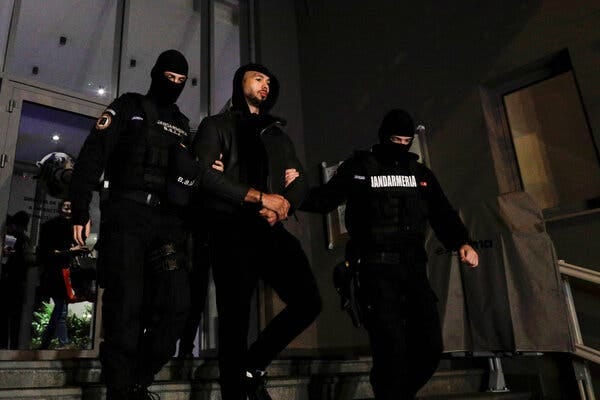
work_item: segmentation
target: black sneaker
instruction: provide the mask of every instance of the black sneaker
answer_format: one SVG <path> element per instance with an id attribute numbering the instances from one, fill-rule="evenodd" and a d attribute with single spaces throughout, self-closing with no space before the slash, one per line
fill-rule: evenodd
<path id="1" fill-rule="evenodd" d="M 141 386 L 137 385 L 133 390 L 131 398 L 133 400 L 160 400 L 160 396 L 156 393 L 152 392 L 146 387 Z"/>
<path id="2" fill-rule="evenodd" d="M 266 372 L 261 370 L 249 370 L 251 371 L 246 371 L 244 379 L 244 385 L 248 400 L 273 400 L 266 389 Z"/>

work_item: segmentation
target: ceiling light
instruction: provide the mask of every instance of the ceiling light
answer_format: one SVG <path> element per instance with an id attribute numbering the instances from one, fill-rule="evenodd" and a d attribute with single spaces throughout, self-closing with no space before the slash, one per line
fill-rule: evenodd
<path id="1" fill-rule="evenodd" d="M 98 95 L 103 96 L 106 92 L 104 88 L 103 87 L 99 87 L 99 89 L 97 91 Z"/>
<path id="2" fill-rule="evenodd" d="M 52 141 L 57 142 L 60 140 L 60 136 L 56 134 L 55 133 L 52 137 Z"/>

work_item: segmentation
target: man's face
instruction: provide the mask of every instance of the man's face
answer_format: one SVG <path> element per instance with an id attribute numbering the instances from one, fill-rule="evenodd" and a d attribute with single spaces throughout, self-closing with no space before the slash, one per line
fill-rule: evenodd
<path id="1" fill-rule="evenodd" d="M 408 136 L 392 135 L 390 137 L 390 141 L 395 144 L 400 144 L 407 145 L 411 144 L 413 137 Z"/>
<path id="2" fill-rule="evenodd" d="M 188 76 L 168 71 L 164 71 L 164 76 L 170 81 L 177 84 L 182 84 L 186 81 L 187 77 Z"/>
<path id="3" fill-rule="evenodd" d="M 63 217 L 68 218 L 72 217 L 71 216 L 71 202 L 69 201 L 64 201 L 60 209 L 60 213 Z"/>
<path id="4" fill-rule="evenodd" d="M 244 95 L 248 103 L 257 107 L 267 99 L 270 88 L 270 78 L 266 75 L 256 71 L 246 71 L 242 81 Z"/>

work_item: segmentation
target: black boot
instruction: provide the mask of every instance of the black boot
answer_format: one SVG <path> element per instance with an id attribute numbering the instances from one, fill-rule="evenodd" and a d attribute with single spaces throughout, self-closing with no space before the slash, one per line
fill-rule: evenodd
<path id="1" fill-rule="evenodd" d="M 247 396 L 248 400 L 273 400 L 269 394 L 266 389 L 266 372 L 259 370 L 250 370 L 246 371 L 243 383 Z"/>
<path id="2" fill-rule="evenodd" d="M 156 393 L 152 392 L 148 389 L 148 387 L 140 385 L 136 385 L 132 392 L 131 399 L 132 400 L 160 400 L 160 396 Z"/>

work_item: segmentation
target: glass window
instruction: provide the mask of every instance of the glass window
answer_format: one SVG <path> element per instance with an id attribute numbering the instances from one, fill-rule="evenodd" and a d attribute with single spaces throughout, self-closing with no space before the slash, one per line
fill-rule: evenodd
<path id="1" fill-rule="evenodd" d="M 592 138 L 578 93 L 573 73 L 569 71 L 504 96 L 505 107 L 524 189 L 534 197 L 542 209 L 574 204 L 600 196 L 600 167 L 597 150 Z"/>
<path id="2" fill-rule="evenodd" d="M 220 112 L 228 103 L 232 93 L 232 81 L 235 72 L 240 65 L 240 18 L 239 1 L 214 1 L 213 6 L 214 23 L 213 26 L 213 57 L 211 82 L 213 83 L 211 97 L 211 109 L 213 114 Z"/>
<path id="3" fill-rule="evenodd" d="M 4 59 L 7 41 L 10 27 L 10 23 L 14 2 L 14 0 L 6 0 L 0 3 L 0 66 L 4 67 Z"/>
<path id="4" fill-rule="evenodd" d="M 190 120 L 190 125 L 193 129 L 197 127 L 200 121 L 200 55 L 201 51 L 200 34 L 201 21 L 199 12 L 195 11 L 192 0 L 130 0 L 126 13 L 126 23 L 124 29 L 124 42 L 123 59 L 121 67 L 121 82 L 120 93 L 131 92 L 146 93 L 150 84 L 150 72 L 159 54 L 163 51 L 169 49 L 175 49 L 181 51 L 187 58 L 189 65 L 188 81 L 184 90 L 177 103 L 182 111 Z"/>
<path id="5" fill-rule="evenodd" d="M 93 125 L 95 118 L 23 100 L 14 159 L 14 167 L 9 188 L 10 194 L 8 206 L 2 263 L 0 267 L 0 295 L 3 306 L 0 311 L 0 349 L 70 349 L 89 350 L 93 348 L 96 293 L 95 252 L 83 254 L 69 252 L 72 238 L 72 228 L 65 215 L 59 216 L 59 208 L 63 206 L 69 173 L 81 146 Z M 90 209 L 93 220 L 99 221 L 98 195 L 95 195 Z M 93 249 L 98 233 L 98 223 L 93 228 L 88 240 L 89 247 Z"/>
<path id="6" fill-rule="evenodd" d="M 102 99 L 114 97 L 113 66 L 115 42 L 117 0 L 103 0 L 82 2 L 77 0 L 45 0 L 42 7 L 37 0 L 23 0 L 18 2 L 15 10 L 13 22 L 16 26 L 15 34 L 10 40 L 5 70 L 12 75 L 44 83 Z"/>

